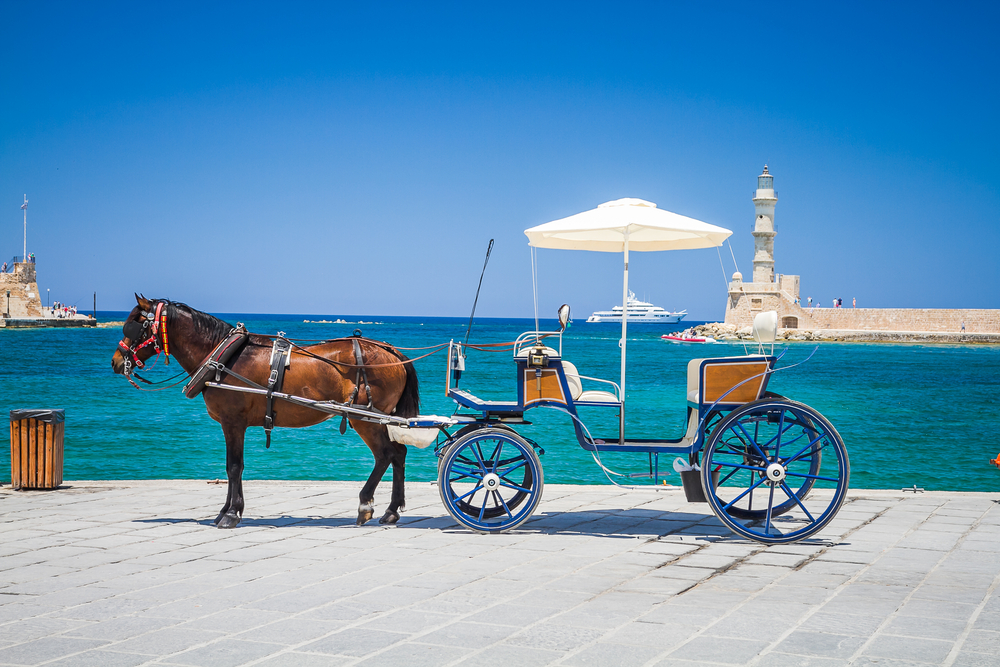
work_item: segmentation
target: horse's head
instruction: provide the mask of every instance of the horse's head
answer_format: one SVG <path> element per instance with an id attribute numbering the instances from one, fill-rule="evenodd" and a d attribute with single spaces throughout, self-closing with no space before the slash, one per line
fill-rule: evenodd
<path id="1" fill-rule="evenodd" d="M 155 302 L 136 294 L 137 305 L 129 314 L 123 327 L 123 336 L 112 358 L 112 368 L 115 373 L 130 376 L 134 370 L 143 368 L 146 360 L 160 352 L 160 343 L 161 323 L 165 317 L 166 301 Z"/>

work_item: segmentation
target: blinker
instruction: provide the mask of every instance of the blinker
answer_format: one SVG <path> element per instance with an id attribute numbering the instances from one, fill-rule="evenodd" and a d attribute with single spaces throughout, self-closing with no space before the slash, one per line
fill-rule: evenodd
<path id="1" fill-rule="evenodd" d="M 135 321 L 127 321 L 123 327 L 123 335 L 134 343 L 139 341 L 142 334 L 143 325 Z"/>

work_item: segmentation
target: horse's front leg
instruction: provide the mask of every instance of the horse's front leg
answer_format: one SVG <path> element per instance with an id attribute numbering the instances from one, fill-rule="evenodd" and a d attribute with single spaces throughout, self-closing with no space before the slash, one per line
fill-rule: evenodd
<path id="1" fill-rule="evenodd" d="M 393 469 L 393 483 L 390 503 L 384 515 L 380 518 L 379 523 L 391 525 L 396 524 L 400 517 L 400 511 L 405 508 L 405 496 L 404 492 L 405 474 L 405 461 L 407 450 L 405 445 L 392 442 L 393 456 L 391 460 Z"/>
<path id="2" fill-rule="evenodd" d="M 382 447 L 373 451 L 375 458 L 375 465 L 369 478 L 359 494 L 359 500 L 358 517 L 356 523 L 359 526 L 363 525 L 373 517 L 374 513 L 374 492 L 390 463 L 390 458 L 387 453 Z"/>
<path id="3" fill-rule="evenodd" d="M 227 486 L 227 495 L 226 502 L 213 522 L 217 526 L 231 507 L 233 494 L 232 489 L 232 485 L 230 482 Z M 230 448 L 227 442 L 226 453 L 226 469 L 229 469 L 231 459 Z"/>
<path id="4" fill-rule="evenodd" d="M 223 425 L 227 451 L 227 467 L 228 487 L 227 500 L 215 522 L 219 528 L 234 528 L 240 523 L 244 507 L 244 500 L 242 486 L 242 474 L 244 467 L 244 453 L 245 425 Z"/>

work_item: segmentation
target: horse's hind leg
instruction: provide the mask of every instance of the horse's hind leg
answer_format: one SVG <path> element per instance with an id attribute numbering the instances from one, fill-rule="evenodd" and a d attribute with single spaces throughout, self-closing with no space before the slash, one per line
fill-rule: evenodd
<path id="1" fill-rule="evenodd" d="M 234 528 L 240 523 L 244 507 L 244 502 L 242 486 L 242 474 L 244 466 L 244 450 L 245 426 L 223 425 L 227 450 L 227 467 L 228 487 L 227 500 L 215 522 L 219 528 Z"/>
<path id="2" fill-rule="evenodd" d="M 393 442 L 393 455 L 391 460 L 393 469 L 393 481 L 391 501 L 384 515 L 380 518 L 379 523 L 391 525 L 396 524 L 400 517 L 399 513 L 405 506 L 404 484 L 405 480 L 405 461 L 407 450 L 405 445 Z"/>

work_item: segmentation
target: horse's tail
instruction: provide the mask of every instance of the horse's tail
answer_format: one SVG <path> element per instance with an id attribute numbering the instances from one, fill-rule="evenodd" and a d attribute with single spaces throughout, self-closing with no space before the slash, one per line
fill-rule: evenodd
<path id="1" fill-rule="evenodd" d="M 420 407 L 419 402 L 419 383 L 416 371 L 412 363 L 407 363 L 403 365 L 406 372 L 406 382 L 401 396 L 397 403 L 394 413 L 397 416 L 407 418 L 418 416 Z M 402 361 L 409 361 L 408 357 L 397 351 L 395 351 Z"/>

